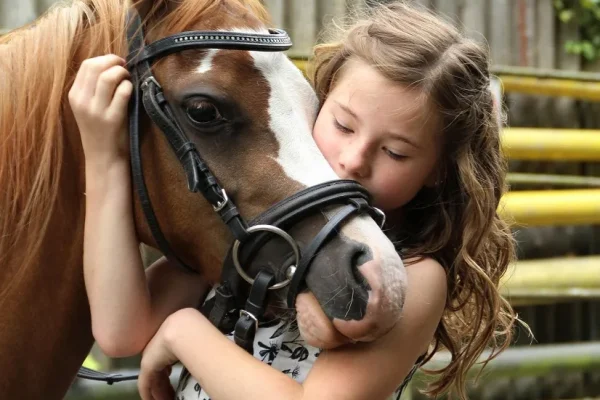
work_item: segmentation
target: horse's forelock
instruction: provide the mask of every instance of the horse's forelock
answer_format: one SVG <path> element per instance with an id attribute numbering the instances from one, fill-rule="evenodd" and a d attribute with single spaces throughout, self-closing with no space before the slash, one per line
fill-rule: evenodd
<path id="1" fill-rule="evenodd" d="M 193 30 L 199 21 L 205 21 L 216 14 L 215 12 L 225 10 L 230 12 L 236 16 L 235 20 L 242 19 L 248 22 L 256 22 L 262 25 L 270 26 L 270 17 L 266 8 L 257 0 L 182 0 L 175 3 L 171 0 L 161 0 L 155 1 L 148 16 L 148 20 L 160 20 L 156 26 L 158 28 L 155 32 L 151 32 L 152 35 L 166 35 L 189 30 Z M 166 16 L 164 10 L 166 9 L 169 10 Z"/>

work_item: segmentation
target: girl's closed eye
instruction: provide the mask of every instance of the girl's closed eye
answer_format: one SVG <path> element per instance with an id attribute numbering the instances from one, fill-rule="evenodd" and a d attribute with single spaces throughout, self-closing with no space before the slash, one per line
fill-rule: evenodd
<path id="1" fill-rule="evenodd" d="M 344 133 L 353 133 L 353 130 L 342 124 L 334 117 L 333 121 L 334 123 L 335 128 Z"/>
<path id="2" fill-rule="evenodd" d="M 408 156 L 400 154 L 397 154 L 399 153 L 393 151 L 386 147 L 383 147 L 384 152 L 391 158 L 398 161 L 406 159 Z"/>

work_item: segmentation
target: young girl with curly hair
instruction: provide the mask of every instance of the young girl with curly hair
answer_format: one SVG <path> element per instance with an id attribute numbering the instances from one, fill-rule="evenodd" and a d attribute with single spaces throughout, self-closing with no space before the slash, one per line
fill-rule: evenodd
<path id="1" fill-rule="evenodd" d="M 357 180 L 372 193 L 376 204 L 388 214 L 386 230 L 393 239 L 407 267 L 409 286 L 401 318 L 387 335 L 370 343 L 355 343 L 321 351 L 304 344 L 314 354 L 296 365 L 299 373 L 293 374 L 258 355 L 252 357 L 219 332 L 196 309 L 187 307 L 153 320 L 143 354 L 139 388 L 143 399 L 172 398 L 173 394 L 164 371 L 180 360 L 189 372 L 181 382 L 176 398 L 249 399 L 381 399 L 398 397 L 414 371 L 442 349 L 451 354 L 449 365 L 437 372 L 426 393 L 435 396 L 450 391 L 465 399 L 467 373 L 485 349 L 492 348 L 491 358 L 509 345 L 517 316 L 499 291 L 499 281 L 514 257 L 514 244 L 509 227 L 498 215 L 499 202 L 505 191 L 506 164 L 500 145 L 501 120 L 491 95 L 488 50 L 432 13 L 400 2 L 371 8 L 366 15 L 338 32 L 339 36 L 315 47 L 309 75 L 321 104 L 312 135 L 327 161 L 341 178 Z M 98 117 L 77 94 L 87 85 L 100 85 L 107 80 L 81 71 L 71 94 L 82 136 L 105 150 L 101 157 L 121 158 L 116 146 L 126 114 L 125 103 L 132 89 L 125 72 L 117 76 L 122 82 L 109 93 L 122 112 L 107 107 L 114 119 L 107 125 L 98 124 Z M 97 226 L 90 235 L 116 236 L 114 246 L 136 246 L 132 230 L 115 235 L 115 225 L 101 229 Z M 102 310 L 101 302 L 92 303 L 92 317 L 110 319 L 112 310 Z M 93 201 L 93 190 L 88 190 L 88 216 L 100 205 Z M 129 219 L 131 211 L 121 203 L 112 211 Z M 123 61 L 101 58 L 105 72 Z M 86 240 L 86 250 L 90 255 L 101 240 Z M 86 268 L 101 267 L 102 260 L 85 259 Z M 129 190 L 126 168 L 122 168 L 123 180 L 121 191 Z M 97 290 L 92 275 L 86 282 L 89 291 Z M 137 285 L 146 285 L 142 274 L 137 274 Z M 179 309 L 190 303 L 179 296 Z M 91 166 L 95 152 L 85 153 Z M 187 283 L 190 289 L 198 287 L 198 282 Z M 103 147 L 97 141 L 109 143 Z"/>

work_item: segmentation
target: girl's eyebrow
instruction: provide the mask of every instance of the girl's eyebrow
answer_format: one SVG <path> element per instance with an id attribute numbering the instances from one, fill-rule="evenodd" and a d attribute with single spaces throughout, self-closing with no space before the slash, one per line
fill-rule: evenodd
<path id="1" fill-rule="evenodd" d="M 407 137 L 406 136 L 399 133 L 393 132 L 388 132 L 387 134 L 391 136 L 392 138 L 393 139 L 401 141 L 406 143 L 418 149 L 421 147 L 412 141 Z"/>
<path id="2" fill-rule="evenodd" d="M 337 105 L 344 111 L 360 122 L 360 119 L 354 111 L 353 111 L 347 106 L 343 104 L 336 100 L 334 100 L 335 104 Z"/>

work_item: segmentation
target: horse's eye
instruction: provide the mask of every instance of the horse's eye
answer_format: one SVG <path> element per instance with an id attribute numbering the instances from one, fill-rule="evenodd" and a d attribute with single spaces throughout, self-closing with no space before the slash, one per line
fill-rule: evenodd
<path id="1" fill-rule="evenodd" d="M 197 124 L 209 124 L 214 122 L 222 118 L 217 108 L 213 103 L 206 101 L 200 101 L 187 105 L 186 112 L 191 121 Z"/>

